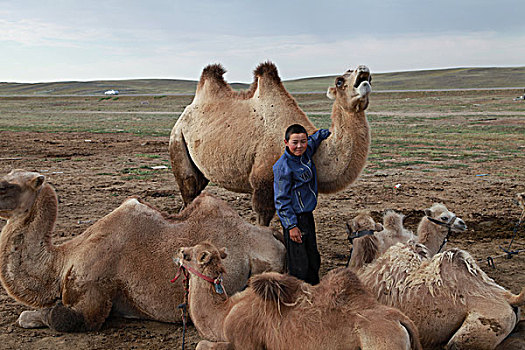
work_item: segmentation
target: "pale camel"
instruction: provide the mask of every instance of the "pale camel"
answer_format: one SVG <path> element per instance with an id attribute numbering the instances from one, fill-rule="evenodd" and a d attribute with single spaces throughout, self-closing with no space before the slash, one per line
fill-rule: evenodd
<path id="1" fill-rule="evenodd" d="M 359 237 L 352 240 L 353 247 L 350 265 L 353 268 L 360 268 L 362 264 L 370 262 L 383 253 L 390 247 L 397 243 L 407 243 L 410 239 L 426 246 L 431 256 L 441 251 L 445 250 L 449 235 L 453 232 L 458 233 L 464 232 L 467 228 L 465 222 L 459 218 L 444 205 L 440 203 L 435 203 L 429 208 L 424 210 L 425 214 L 418 225 L 417 236 L 411 231 L 404 228 L 403 223 L 404 215 L 390 210 L 385 212 L 383 219 L 383 225 L 376 223 L 371 216 L 369 212 L 364 211 L 359 213 L 356 217 L 351 220 L 350 226 L 354 232 L 363 232 L 369 230 L 374 231 L 374 236 L 362 239 Z"/>
<path id="2" fill-rule="evenodd" d="M 53 245 L 51 240 L 57 215 L 57 198 L 54 190 L 39 173 L 14 170 L 0 180 L 0 217 L 7 220 L 0 236 L 0 279 L 8 294 L 20 302 L 38 310 L 24 311 L 19 318 L 19 324 L 26 328 L 48 326 L 59 331 L 81 331 L 98 329 L 109 315 L 111 310 L 125 317 L 149 319 L 168 322 L 180 321 L 180 313 L 176 306 L 183 301 L 183 287 L 169 283 L 177 269 L 171 258 L 181 246 L 195 243 L 207 239 L 230 249 L 230 258 L 224 262 L 230 272 L 225 279 L 225 286 L 230 293 L 244 288 L 250 275 L 269 270 L 283 271 L 285 249 L 283 244 L 274 238 L 272 229 L 249 224 L 243 220 L 225 202 L 204 193 L 180 214 L 169 219 L 152 207 L 135 198 L 128 199 L 123 204 L 88 228 L 84 233 L 60 245 Z"/>
<path id="3" fill-rule="evenodd" d="M 399 308 L 416 323 L 421 335 L 421 342 L 425 348 L 470 349 L 493 349 L 509 335 L 518 321 L 517 306 L 525 305 L 525 287 L 519 295 L 514 295 L 497 284 L 484 273 L 468 253 L 459 249 L 452 249 L 436 254 L 424 245 L 411 240 L 406 243 L 397 243 L 380 255 L 374 248 L 378 251 L 377 237 L 367 236 L 358 239 L 373 242 L 354 246 L 354 250 L 364 249 L 369 250 L 355 255 L 369 259 L 376 256 L 374 261 L 357 262 L 355 271 L 366 287 L 370 289 L 381 303 Z M 424 235 L 425 239 L 437 247 L 445 235 L 439 230 L 422 231 L 426 234 L 433 232 L 440 237 L 439 239 Z M 443 215 L 436 217 L 444 222 L 451 221 L 451 217 Z"/>
<path id="4" fill-rule="evenodd" d="M 351 268 L 359 268 L 364 264 L 369 263 L 384 252 L 391 246 L 399 242 L 405 243 L 412 239 L 416 240 L 417 238 L 412 231 L 408 230 L 403 227 L 403 220 L 404 216 L 391 210 L 387 210 L 383 217 L 383 224 L 376 223 L 368 211 L 360 211 L 357 216 L 352 219 L 350 225 L 346 225 L 353 231 L 348 233 L 353 234 L 352 245 L 352 252 L 349 264 Z M 364 233 L 372 236 L 370 238 L 362 239 Z M 367 248 L 368 244 L 372 246 Z"/>
<path id="5" fill-rule="evenodd" d="M 275 212 L 273 197 L 273 165 L 284 151 L 284 133 L 287 127 L 295 123 L 303 125 L 310 135 L 317 129 L 282 84 L 275 65 L 269 62 L 258 65 L 254 72 L 254 80 L 250 89 L 242 93 L 234 92 L 222 77 L 225 71 L 221 65 L 216 64 L 207 66 L 202 73 L 193 102 L 186 108 L 175 124 L 171 133 L 169 147 L 173 172 L 185 204 L 189 204 L 210 181 L 234 192 L 252 193 L 252 206 L 258 217 L 259 224 L 268 226 Z M 371 75 L 367 66 L 360 66 L 353 70 L 349 70 L 335 79 L 335 86 L 329 88 L 327 95 L 333 99 L 331 136 L 321 144 L 313 158 L 318 172 L 318 188 L 321 193 L 329 193 L 341 190 L 356 180 L 365 165 L 370 146 L 370 130 L 365 114 L 369 101 Z"/>
<path id="6" fill-rule="evenodd" d="M 192 272 L 189 282 L 189 306 L 191 319 L 204 340 L 198 343 L 197 349 L 267 349 L 271 350 L 292 349 L 375 349 L 421 349 L 417 330 L 412 321 L 397 309 L 381 305 L 365 290 L 355 275 L 349 269 L 339 268 L 328 273 L 317 286 L 312 286 L 294 277 L 273 272 L 265 273 L 252 277 L 246 290 L 228 298 L 224 293 L 218 293 L 214 283 L 225 271 L 221 261 L 227 254 L 225 249 L 218 250 L 210 242 L 203 242 L 193 247 L 180 249 L 179 258 L 181 265 Z"/>

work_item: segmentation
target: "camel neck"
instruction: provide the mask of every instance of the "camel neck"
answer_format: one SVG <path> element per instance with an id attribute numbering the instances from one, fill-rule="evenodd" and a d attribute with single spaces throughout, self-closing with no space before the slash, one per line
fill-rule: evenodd
<path id="1" fill-rule="evenodd" d="M 369 126 L 364 111 L 358 112 L 349 111 L 336 102 L 335 102 L 332 109 L 332 124 L 331 129 L 332 135 L 326 140 L 322 142 L 314 157 L 314 161 L 318 171 L 318 186 L 320 192 L 333 192 L 341 190 L 358 177 L 366 162 L 370 144 L 370 133 Z"/>
<path id="2" fill-rule="evenodd" d="M 222 329 L 223 322 L 230 309 L 230 299 L 223 294 L 216 293 L 212 284 L 194 275 L 190 275 L 189 302 L 190 317 L 201 335 L 208 340 L 215 341 L 223 340 Z"/>
<path id="3" fill-rule="evenodd" d="M 16 299 L 33 306 L 40 307 L 51 304 L 59 297 L 59 283 L 56 279 L 56 250 L 51 243 L 51 235 L 57 215 L 57 201 L 55 191 L 45 183 L 28 213 L 14 218 L 9 219 L 2 231 L 0 238 L 0 276 L 2 283 L 10 295 Z"/>
<path id="4" fill-rule="evenodd" d="M 439 249 L 447 235 L 448 230 L 446 227 L 437 225 L 438 224 L 433 223 L 425 217 L 421 221 L 418 230 L 418 243 L 425 245 L 428 249 L 430 253 L 430 256 L 437 254 Z M 445 247 L 441 249 L 443 251 Z"/>

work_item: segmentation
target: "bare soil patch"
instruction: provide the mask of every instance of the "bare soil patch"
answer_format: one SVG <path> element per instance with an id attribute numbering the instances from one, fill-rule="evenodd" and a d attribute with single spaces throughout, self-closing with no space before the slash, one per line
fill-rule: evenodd
<path id="1" fill-rule="evenodd" d="M 484 162 L 469 164 L 465 167 L 436 169 L 429 171 L 415 165 L 408 165 L 404 168 L 371 169 L 346 190 L 332 195 L 322 195 L 315 214 L 322 258 L 322 274 L 335 267 L 345 265 L 350 251 L 344 225 L 360 209 L 369 209 L 378 220 L 385 209 L 395 209 L 407 215 L 405 225 L 415 231 L 423 210 L 435 202 L 441 202 L 466 221 L 469 228 L 465 234 L 451 238 L 449 246 L 467 249 L 479 262 L 480 266 L 500 284 L 517 294 L 525 283 L 525 251 L 508 260 L 502 257 L 495 258 L 496 269 L 487 266 L 486 257 L 501 255 L 500 246 L 508 246 L 521 211 L 513 201 L 515 193 L 525 191 L 522 172 L 516 172 L 516 159 L 489 158 Z M 54 240 L 59 243 L 83 232 L 89 225 L 114 209 L 127 197 L 137 195 L 161 210 L 172 213 L 180 211 L 182 203 L 175 181 L 169 169 L 152 170 L 152 166 L 169 165 L 167 137 L 142 137 L 126 134 L 60 133 L 16 132 L 4 131 L 0 133 L 0 173 L 4 174 L 15 168 L 38 171 L 45 175 L 56 189 L 59 197 L 59 215 Z M 15 302 L 1 289 L 0 295 L 0 347 L 4 349 L 108 349 L 178 349 L 182 342 L 182 327 L 177 324 L 111 318 L 100 331 L 81 334 L 62 334 L 46 329 L 27 330 L 19 328 L 15 323 L 18 316 L 26 307 Z M 226 200 L 248 221 L 255 222 L 249 195 L 235 193 L 210 185 L 206 190 Z M 186 337 L 187 348 L 193 348 L 200 339 L 194 328 L 190 325 Z M 521 227 L 512 249 L 523 249 L 525 244 L 525 227 Z M 280 227 L 275 218 L 271 225 Z M 487 174 L 487 169 L 498 169 Z M 398 190 L 393 187 L 400 183 Z"/>

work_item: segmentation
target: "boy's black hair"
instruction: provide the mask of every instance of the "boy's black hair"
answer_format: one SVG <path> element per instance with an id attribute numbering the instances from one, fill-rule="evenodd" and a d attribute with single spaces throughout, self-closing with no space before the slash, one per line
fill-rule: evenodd
<path id="1" fill-rule="evenodd" d="M 292 124 L 286 129 L 285 136 L 285 140 L 288 141 L 289 141 L 291 134 L 299 134 L 304 133 L 308 138 L 308 134 L 306 130 L 302 125 L 298 124 Z"/>

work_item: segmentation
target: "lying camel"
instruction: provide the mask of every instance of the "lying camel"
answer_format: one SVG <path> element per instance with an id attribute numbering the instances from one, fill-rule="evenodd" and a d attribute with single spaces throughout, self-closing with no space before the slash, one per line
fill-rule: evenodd
<path id="1" fill-rule="evenodd" d="M 396 309 L 378 304 L 349 269 L 340 268 L 332 271 L 316 286 L 312 286 L 294 277 L 273 272 L 260 274 L 251 278 L 247 289 L 228 298 L 216 285 L 222 275 L 226 270 L 220 261 L 227 256 L 225 249 L 217 250 L 214 245 L 208 242 L 203 242 L 193 247 L 180 249 L 179 258 L 182 267 L 192 272 L 189 281 L 189 308 L 191 318 L 201 336 L 207 339 L 199 342 L 197 349 L 305 349 L 375 349 L 421 349 L 417 329 L 411 320 Z"/>
<path id="2" fill-rule="evenodd" d="M 287 127 L 295 123 L 303 125 L 310 135 L 317 129 L 282 85 L 276 66 L 272 63 L 266 62 L 259 65 L 254 72 L 254 81 L 248 91 L 236 92 L 223 79 L 224 68 L 217 64 L 207 66 L 203 71 L 193 101 L 183 112 L 172 129 L 169 145 L 172 169 L 185 204 L 189 204 L 206 186 L 209 181 L 234 192 L 252 193 L 252 206 L 258 217 L 259 224 L 268 226 L 275 213 L 273 198 L 273 165 L 284 151 L 284 133 Z M 334 100 L 331 117 L 331 136 L 321 144 L 314 157 L 318 175 L 318 188 L 321 193 L 333 193 L 343 189 L 355 181 L 365 165 L 370 146 L 370 130 L 365 114 L 369 101 L 371 75 L 367 66 L 359 66 L 354 70 L 349 70 L 335 79 L 335 85 L 329 88 L 327 95 Z"/>
<path id="3" fill-rule="evenodd" d="M 386 212 L 383 218 L 383 225 L 376 223 L 371 216 L 369 212 L 364 211 L 359 213 L 356 217 L 351 220 L 350 226 L 354 232 L 374 232 L 373 237 L 364 239 L 357 237 L 352 240 L 353 245 L 352 254 L 349 266 L 353 268 L 360 268 L 361 264 L 370 262 L 383 253 L 390 247 L 397 243 L 404 243 L 413 240 L 426 246 L 432 256 L 439 252 L 444 250 L 449 236 L 452 232 L 457 233 L 464 232 L 467 228 L 465 222 L 450 211 L 442 203 L 436 203 L 431 207 L 425 210 L 425 215 L 421 220 L 418 226 L 417 232 L 417 236 L 411 231 L 404 228 L 403 223 L 404 216 L 403 215 L 390 210 Z"/>
<path id="4" fill-rule="evenodd" d="M 349 263 L 350 268 L 358 268 L 362 266 L 361 264 L 369 263 L 385 251 L 391 246 L 399 242 L 407 242 L 411 239 L 417 239 L 413 232 L 404 228 L 402 223 L 404 216 L 388 209 L 383 216 L 383 224 L 376 223 L 369 211 L 362 211 L 347 224 L 348 231 L 352 244 L 352 251 Z M 359 239 L 367 234 L 372 236 L 366 239 Z"/>
<path id="5" fill-rule="evenodd" d="M 497 284 L 485 274 L 467 252 L 459 249 L 453 249 L 435 254 L 423 244 L 410 241 L 406 243 L 397 243 L 381 254 L 371 251 L 356 254 L 355 257 L 377 257 L 371 262 L 357 262 L 355 271 L 365 286 L 371 290 L 382 304 L 397 307 L 414 321 L 420 332 L 422 345 L 426 348 L 469 349 L 493 349 L 509 335 L 518 321 L 517 307 L 525 304 L 525 287 L 519 295 L 514 295 Z M 424 238 L 435 246 L 443 239 L 443 233 L 438 230 L 433 230 L 439 238 L 432 237 L 429 231 L 422 231 L 427 234 Z M 364 249 L 373 250 L 374 244 L 354 245 L 354 250 Z M 358 239 L 374 241 L 378 239 L 372 236 L 368 236 Z M 445 222 L 448 217 L 442 216 L 441 220 Z"/>
<path id="6" fill-rule="evenodd" d="M 128 199 L 122 205 L 87 229 L 84 233 L 60 245 L 52 244 L 51 239 L 57 215 L 57 198 L 54 190 L 39 173 L 14 170 L 0 180 L 0 217 L 7 220 L 0 236 L 0 279 L 8 294 L 20 302 L 39 310 L 22 312 L 18 323 L 25 328 L 48 326 L 59 331 L 73 331 L 96 330 L 102 325 L 112 310 L 122 316 L 172 322 L 180 321 L 180 312 L 175 308 L 183 299 L 183 287 L 169 283 L 176 269 L 171 256 L 183 245 L 194 244 L 205 239 L 228 247 L 231 257 L 223 262 L 230 272 L 224 281 L 227 291 L 234 292 L 244 288 L 251 274 L 272 270 L 283 271 L 285 249 L 283 244 L 274 238 L 272 229 L 248 224 L 224 202 L 204 193 L 182 212 L 169 219 L 152 207 L 135 198 Z"/>

